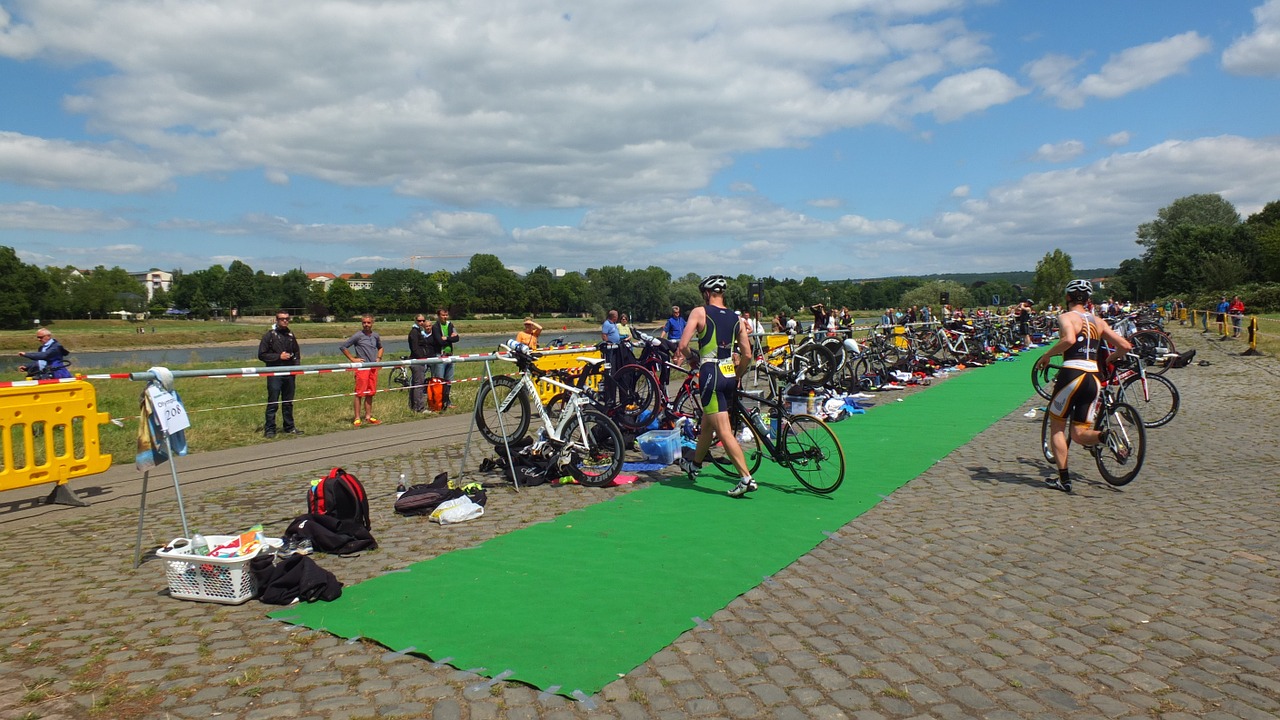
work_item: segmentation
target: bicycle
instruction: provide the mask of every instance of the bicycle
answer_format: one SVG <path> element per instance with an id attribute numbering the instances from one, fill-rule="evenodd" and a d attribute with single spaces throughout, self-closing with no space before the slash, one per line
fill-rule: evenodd
<path id="1" fill-rule="evenodd" d="M 1173 382 L 1163 375 L 1147 373 L 1147 364 L 1133 352 L 1114 364 L 1104 388 L 1115 394 L 1115 401 L 1130 404 L 1140 410 L 1145 428 L 1158 428 L 1170 422 L 1177 414 L 1180 407 L 1180 394 Z M 1038 395 L 1046 400 L 1051 400 L 1053 381 L 1049 378 L 1048 369 L 1042 372 L 1032 367 L 1032 381 Z"/>
<path id="2" fill-rule="evenodd" d="M 553 467 L 567 466 L 569 473 L 581 484 L 596 487 L 608 485 L 620 472 L 626 447 L 621 430 L 612 419 L 593 405 L 593 391 L 561 382 L 562 374 L 540 370 L 535 364 L 539 355 L 513 340 L 499 348 L 499 358 L 516 363 L 519 374 L 516 378 L 503 375 L 493 376 L 480 384 L 473 415 L 477 429 L 486 440 L 496 445 L 518 443 L 528 432 L 534 414 L 542 421 L 542 436 L 533 448 L 546 456 L 549 449 Z M 556 420 L 552 419 L 537 393 L 536 380 L 549 383 L 568 394 Z"/>
<path id="3" fill-rule="evenodd" d="M 841 443 L 827 424 L 818 418 L 807 414 L 790 414 L 783 401 L 738 388 L 729 411 L 732 431 L 737 435 L 749 428 L 750 441 L 741 443 L 748 472 L 755 474 L 766 454 L 777 464 L 788 469 L 804 487 L 817 494 L 831 494 L 842 484 L 846 469 L 846 462 Z M 709 457 L 718 468 L 732 474 L 737 470 L 719 443 L 711 449 Z M 767 408 L 776 422 L 767 425 L 760 411 L 762 407 Z M 753 405 L 744 405 L 744 399 Z"/>
<path id="4" fill-rule="evenodd" d="M 1100 474 L 1112 486 L 1125 486 L 1137 476 L 1145 460 L 1146 436 L 1145 428 L 1140 413 L 1131 405 L 1117 401 L 1104 380 L 1095 400 L 1093 430 L 1110 431 L 1109 443 L 1099 443 L 1087 448 L 1094 458 Z M 1046 412 L 1042 421 L 1041 441 L 1043 455 L 1050 463 L 1057 465 L 1050 441 L 1050 414 Z M 1062 370 L 1062 365 L 1050 365 L 1051 368 Z M 1067 442 L 1070 447 L 1070 435 L 1068 429 Z"/>
<path id="5" fill-rule="evenodd" d="M 408 388 L 412 383 L 410 367 L 406 365 L 400 365 L 390 368 L 388 380 L 389 384 L 393 384 Z M 411 358 L 407 355 L 401 355 L 398 360 L 408 360 Z"/>
<path id="6" fill-rule="evenodd" d="M 655 375 L 635 361 L 628 344 L 612 344 L 602 343 L 597 346 L 603 357 L 608 357 L 608 351 L 614 351 L 618 357 L 629 358 L 620 367 L 614 368 L 603 358 L 578 358 L 587 366 L 561 375 L 561 379 L 580 389 L 590 388 L 596 391 L 590 395 L 594 404 L 624 430 L 633 433 L 642 431 L 652 420 L 659 407 L 660 396 L 659 383 Z M 558 393 L 547 402 L 549 409 L 556 410 L 567 399 L 564 393 Z"/>

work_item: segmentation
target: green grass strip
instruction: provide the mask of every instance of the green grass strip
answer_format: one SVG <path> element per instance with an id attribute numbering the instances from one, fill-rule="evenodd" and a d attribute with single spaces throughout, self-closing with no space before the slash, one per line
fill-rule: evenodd
<path id="1" fill-rule="evenodd" d="M 453 552 L 347 588 L 337 602 L 289 607 L 270 616 L 345 637 L 369 637 L 398 652 L 413 646 L 413 652 L 491 677 L 509 670 L 508 678 L 571 696 L 577 689 L 589 695 L 638 666 L 692 627 L 810 550 L 840 528 L 1024 402 L 1029 397 L 1029 358 L 962 372 L 898 403 L 890 391 L 882 394 L 875 409 L 832 425 L 844 447 L 848 468 L 843 486 L 831 496 L 815 496 L 767 459 L 757 476 L 760 490 L 738 500 L 724 495 L 734 481 L 708 466 L 697 481 L 671 480 L 490 540 L 479 547 Z"/>

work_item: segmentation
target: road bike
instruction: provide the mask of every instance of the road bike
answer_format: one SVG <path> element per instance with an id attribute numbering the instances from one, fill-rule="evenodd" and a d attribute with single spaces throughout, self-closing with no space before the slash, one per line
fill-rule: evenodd
<path id="1" fill-rule="evenodd" d="M 653 373 L 635 361 L 629 343 L 617 344 L 601 343 L 596 346 L 601 353 L 601 358 L 578 357 L 584 366 L 561 373 L 551 373 L 576 388 L 595 390 L 589 396 L 594 404 L 624 430 L 631 433 L 642 432 L 662 409 L 659 382 Z M 568 399 L 564 392 L 553 395 L 547 402 L 548 410 L 555 411 Z M 623 359 L 617 368 L 604 359 L 611 356 Z"/>
<path id="2" fill-rule="evenodd" d="M 1113 393 L 1115 402 L 1130 404 L 1140 411 L 1145 428 L 1156 428 L 1167 424 L 1176 416 L 1180 408 L 1180 394 L 1173 382 L 1165 376 L 1147 373 L 1148 364 L 1132 352 L 1114 364 L 1104 386 L 1107 391 Z M 1038 395 L 1046 400 L 1051 400 L 1054 382 L 1048 369 L 1042 371 L 1032 367 L 1032 381 Z"/>
<path id="3" fill-rule="evenodd" d="M 400 365 L 390 368 L 388 380 L 390 385 L 397 385 L 408 388 L 412 383 L 410 366 L 404 365 Z M 411 358 L 406 355 L 400 355 L 399 360 L 405 361 Z"/>
<path id="4" fill-rule="evenodd" d="M 1110 433 L 1108 442 L 1086 447 L 1093 457 L 1101 475 L 1112 486 L 1125 486 L 1137 476 L 1144 462 L 1146 446 L 1146 430 L 1140 414 L 1132 405 L 1117 401 L 1115 394 L 1107 390 L 1105 379 L 1095 399 L 1093 429 Z M 1046 411 L 1042 420 L 1041 445 L 1043 456 L 1052 464 L 1056 464 L 1054 453 L 1050 442 L 1050 414 Z M 1049 365 L 1052 369 L 1062 370 L 1062 365 Z M 1070 447 L 1070 436 L 1068 427 L 1067 442 Z"/>
<path id="5" fill-rule="evenodd" d="M 818 418 L 807 414 L 790 414 L 784 401 L 738 388 L 729 411 L 732 431 L 747 441 L 741 443 L 748 472 L 755 474 L 766 455 L 779 465 L 788 469 L 803 486 L 818 494 L 831 494 L 842 484 L 846 469 L 846 461 L 841 443 L 827 424 Z M 709 458 L 717 467 L 733 475 L 737 470 L 720 443 L 711 448 Z M 769 413 L 769 421 L 764 416 L 765 410 Z"/>
<path id="6" fill-rule="evenodd" d="M 595 391 L 565 383 L 564 371 L 542 371 L 534 364 L 539 355 L 524 345 L 513 340 L 499 348 L 499 359 L 515 362 L 520 374 L 515 377 L 500 375 L 481 380 L 473 416 L 477 429 L 486 440 L 496 445 L 518 443 L 529 431 L 531 421 L 535 415 L 542 421 L 542 432 L 533 449 L 544 457 L 550 457 L 554 467 L 564 467 L 581 484 L 598 487 L 609 484 L 620 473 L 626 448 L 621 429 L 611 418 L 592 405 Z M 550 416 L 538 393 L 536 381 L 547 383 L 563 391 L 568 395 L 556 418 Z"/>

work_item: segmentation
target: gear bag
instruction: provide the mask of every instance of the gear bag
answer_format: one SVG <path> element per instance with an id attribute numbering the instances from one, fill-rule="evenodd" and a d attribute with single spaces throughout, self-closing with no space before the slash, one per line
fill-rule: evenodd
<path id="1" fill-rule="evenodd" d="M 308 492 L 308 513 L 333 516 L 337 519 L 361 523 L 366 530 L 371 529 L 369 504 L 365 490 L 358 479 L 341 468 L 334 467 L 327 476 L 314 482 Z"/>

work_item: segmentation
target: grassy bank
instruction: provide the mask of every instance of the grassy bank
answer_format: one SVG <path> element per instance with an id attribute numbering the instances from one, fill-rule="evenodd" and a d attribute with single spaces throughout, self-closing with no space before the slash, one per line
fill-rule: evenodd
<path id="1" fill-rule="evenodd" d="M 122 320 L 57 320 L 46 325 L 69 351 L 118 350 L 199 346 L 226 343 L 256 343 L 274 320 L 270 317 L 254 317 L 235 322 L 161 319 L 145 322 L 133 322 Z M 361 328 L 358 320 L 329 323 L 297 322 L 292 329 L 300 339 L 346 338 Z M 456 320 L 455 324 L 461 334 L 514 334 L 521 329 L 521 321 L 509 319 Z M 30 330 L 0 331 L 0 352 L 14 352 L 36 349 L 33 326 Z M 547 335 L 568 330 L 598 329 L 600 323 L 596 320 L 576 318 L 538 318 Z M 408 334 L 412 318 L 397 318 L 391 320 L 379 319 L 374 328 L 386 335 Z"/>

